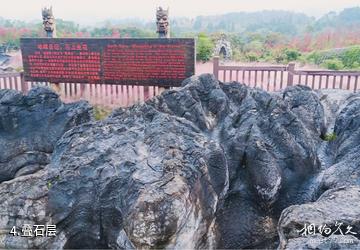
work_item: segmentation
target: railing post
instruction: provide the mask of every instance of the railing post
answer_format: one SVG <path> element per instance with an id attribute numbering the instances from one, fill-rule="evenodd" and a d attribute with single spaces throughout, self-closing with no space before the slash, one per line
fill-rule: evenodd
<path id="1" fill-rule="evenodd" d="M 213 58 L 213 74 L 214 74 L 216 79 L 218 80 L 219 66 L 219 56 L 218 58 L 217 56 Z"/>
<path id="2" fill-rule="evenodd" d="M 289 63 L 287 69 L 288 73 L 287 86 L 293 86 L 293 77 L 295 73 L 295 63 Z"/>
<path id="3" fill-rule="evenodd" d="M 86 88 L 85 83 L 80 83 L 80 95 L 82 99 L 84 97 L 85 89 Z M 111 99 L 113 94 L 112 92 L 114 90 L 112 89 L 112 85 L 110 85 L 111 87 Z M 61 86 L 59 85 L 60 86 L 60 90 L 61 90 Z"/>
<path id="4" fill-rule="evenodd" d="M 24 93 L 22 94 L 27 94 L 27 86 L 24 76 L 24 72 L 21 72 L 20 74 L 21 86 L 21 91 Z"/>

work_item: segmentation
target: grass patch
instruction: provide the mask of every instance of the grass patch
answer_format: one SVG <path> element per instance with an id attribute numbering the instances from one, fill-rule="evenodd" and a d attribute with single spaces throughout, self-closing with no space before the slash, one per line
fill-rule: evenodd
<path id="1" fill-rule="evenodd" d="M 102 120 L 108 117 L 108 115 L 113 111 L 109 108 L 108 108 L 101 106 L 98 105 L 93 107 L 93 112 L 95 120 L 100 121 L 98 120 Z"/>
<path id="2" fill-rule="evenodd" d="M 50 180 L 48 180 L 46 186 L 47 184 L 48 189 L 49 189 L 53 186 L 53 182 L 51 181 L 54 181 L 54 179 Z M 60 175 L 58 175 L 55 177 L 55 182 L 56 182 L 60 180 Z"/>
<path id="3" fill-rule="evenodd" d="M 322 137 L 323 140 L 326 141 L 332 141 L 336 140 L 337 137 L 335 133 L 330 133 L 326 134 L 323 136 Z"/>

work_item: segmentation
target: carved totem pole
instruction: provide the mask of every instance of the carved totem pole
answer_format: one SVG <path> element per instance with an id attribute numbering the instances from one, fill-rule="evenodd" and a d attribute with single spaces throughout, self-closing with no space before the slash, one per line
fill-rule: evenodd
<path id="1" fill-rule="evenodd" d="M 170 38 L 170 30 L 169 13 L 169 9 L 165 10 L 161 7 L 158 7 L 156 11 L 156 16 L 157 22 L 156 20 L 157 27 L 158 38 Z"/>
<path id="2" fill-rule="evenodd" d="M 49 8 L 45 7 L 42 10 L 43 27 L 45 32 L 46 37 L 51 38 L 55 38 L 56 36 L 56 28 L 55 19 L 53 14 L 52 7 Z M 52 89 L 58 93 L 60 93 L 61 89 L 60 84 L 58 83 L 50 83 Z"/>
<path id="3" fill-rule="evenodd" d="M 170 30 L 169 13 L 169 9 L 168 7 L 165 11 L 162 7 L 158 7 L 156 10 L 156 21 L 158 37 L 161 38 L 170 38 Z M 159 88 L 160 93 L 166 89 L 170 88 L 168 87 L 163 87 Z"/>
<path id="4" fill-rule="evenodd" d="M 46 37 L 56 37 L 56 28 L 55 19 L 53 15 L 52 7 L 49 8 L 45 7 L 42 10 L 42 14 L 43 24 L 44 30 L 46 34 Z"/>

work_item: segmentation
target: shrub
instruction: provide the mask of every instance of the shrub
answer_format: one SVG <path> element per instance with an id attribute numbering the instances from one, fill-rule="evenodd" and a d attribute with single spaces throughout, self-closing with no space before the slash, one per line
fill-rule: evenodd
<path id="1" fill-rule="evenodd" d="M 326 134 L 321 138 L 325 141 L 332 141 L 336 140 L 337 136 L 336 137 L 336 133 L 328 133 L 330 134 Z"/>
<path id="2" fill-rule="evenodd" d="M 296 49 L 285 48 L 283 51 L 284 55 L 285 53 L 285 57 L 287 61 L 287 62 L 294 61 L 296 61 L 301 55 L 301 53 Z"/>
<path id="3" fill-rule="evenodd" d="M 22 72 L 23 71 L 23 67 L 18 67 L 14 69 L 16 70 L 14 71 L 18 72 Z"/>
<path id="4" fill-rule="evenodd" d="M 322 63 L 323 67 L 324 67 L 331 70 L 339 70 L 344 68 L 343 62 L 338 59 L 327 59 L 329 60 L 325 60 L 323 64 Z"/>
<path id="5" fill-rule="evenodd" d="M 95 120 L 102 120 L 106 118 L 111 112 L 111 109 L 106 108 L 104 107 L 98 106 L 94 106 L 93 108 L 93 112 Z"/>
<path id="6" fill-rule="evenodd" d="M 302 66 L 306 65 L 307 61 L 306 62 L 306 57 L 303 55 L 301 55 L 298 59 L 297 61 L 299 62 L 301 67 L 304 67 Z"/>
<path id="7" fill-rule="evenodd" d="M 274 51 L 273 54 L 274 59 L 276 63 L 284 63 L 285 61 L 285 57 L 284 53 L 281 52 L 283 51 L 281 51 L 277 50 L 279 51 Z"/>
<path id="8" fill-rule="evenodd" d="M 354 62 L 352 65 L 352 67 L 353 69 L 360 70 L 360 63 L 358 62 Z"/>
<path id="9" fill-rule="evenodd" d="M 236 49 L 233 49 L 232 59 L 235 61 L 242 61 L 246 60 L 246 59 L 243 53 L 242 54 L 240 50 L 235 48 Z"/>
<path id="10" fill-rule="evenodd" d="M 250 53 L 254 53 L 258 54 L 258 55 L 263 53 L 265 49 L 263 45 L 260 41 L 254 40 L 256 41 L 252 41 L 249 43 L 244 45 L 244 51 Z"/>
<path id="11" fill-rule="evenodd" d="M 351 69 L 355 69 L 359 68 L 360 62 L 360 46 L 351 46 L 353 47 L 335 49 L 320 51 L 315 51 L 308 54 L 306 58 L 308 62 L 323 66 L 330 69 L 340 69 L 344 68 Z"/>
<path id="12" fill-rule="evenodd" d="M 326 60 L 335 59 L 340 59 L 342 54 L 343 54 L 345 49 L 341 48 L 339 49 L 335 49 L 319 51 L 315 51 L 308 54 L 307 59 L 312 63 L 319 65 L 323 64 Z"/>
<path id="13" fill-rule="evenodd" d="M 272 52 L 272 56 L 274 59 L 276 63 L 287 63 L 291 61 L 295 61 L 299 59 L 301 55 L 301 53 L 296 49 L 289 48 L 285 48 L 280 50 L 275 50 Z"/>
<path id="14" fill-rule="evenodd" d="M 254 52 L 250 52 L 246 54 L 246 59 L 251 62 L 254 62 L 258 61 L 259 58 L 258 58 L 257 54 L 253 53 Z"/>
<path id="15" fill-rule="evenodd" d="M 360 46 L 355 46 L 346 50 L 342 56 L 341 57 L 343 63 L 345 67 L 350 68 L 354 68 L 354 63 L 356 67 L 356 63 L 360 64 Z"/>
<path id="16" fill-rule="evenodd" d="M 209 37 L 204 33 L 200 33 L 198 36 L 197 45 L 197 60 L 200 60 L 204 62 L 208 61 L 211 59 L 213 52 L 214 45 Z"/>
<path id="17" fill-rule="evenodd" d="M 321 58 L 320 53 L 318 51 L 314 51 L 310 53 L 309 53 L 306 58 L 306 60 L 313 64 L 320 64 Z"/>

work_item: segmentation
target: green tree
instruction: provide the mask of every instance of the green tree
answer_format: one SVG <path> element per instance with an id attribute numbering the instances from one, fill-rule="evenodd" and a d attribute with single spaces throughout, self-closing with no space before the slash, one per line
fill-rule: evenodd
<path id="1" fill-rule="evenodd" d="M 253 41 L 249 43 L 244 46 L 244 51 L 247 52 L 252 52 L 258 55 L 260 55 L 262 54 L 264 50 L 264 46 L 263 46 L 262 42 L 261 42 L 257 40 Z"/>
<path id="2" fill-rule="evenodd" d="M 345 67 L 350 68 L 357 68 L 357 65 L 360 64 L 360 46 L 355 46 L 346 50 L 342 56 L 342 61 Z"/>
<path id="3" fill-rule="evenodd" d="M 254 52 L 250 52 L 246 54 L 246 59 L 251 62 L 255 62 L 259 60 L 257 54 L 254 53 Z"/>
<path id="4" fill-rule="evenodd" d="M 213 51 L 214 45 L 209 37 L 204 33 L 199 33 L 197 41 L 197 60 L 200 60 L 204 62 L 209 61 L 212 55 Z"/>
<path id="5" fill-rule="evenodd" d="M 291 61 L 296 61 L 301 55 L 301 54 L 297 49 L 285 48 L 284 51 L 285 57 L 288 62 Z"/>
<path id="6" fill-rule="evenodd" d="M 344 66 L 342 62 L 338 59 L 329 59 L 324 61 L 323 66 L 327 68 L 327 69 L 334 70 L 340 70 L 344 68 Z"/>
<path id="7" fill-rule="evenodd" d="M 266 45 L 267 46 L 271 48 L 275 46 L 276 45 L 280 44 L 284 39 L 284 36 L 283 38 L 282 34 L 274 32 L 271 32 L 265 36 L 265 41 L 264 41 Z"/>

